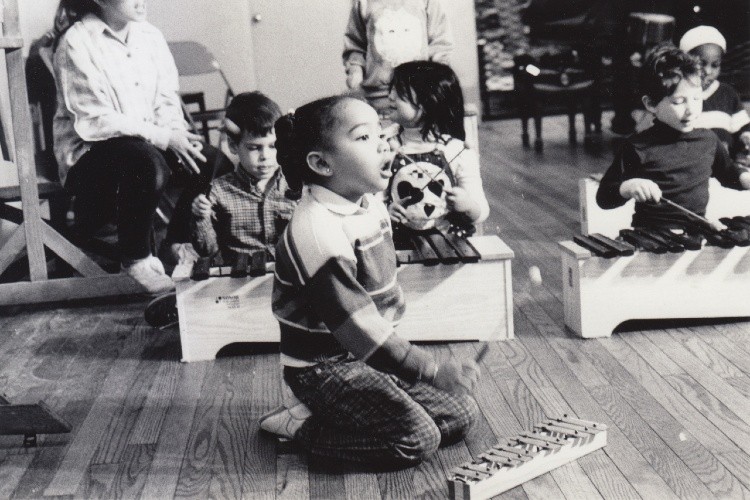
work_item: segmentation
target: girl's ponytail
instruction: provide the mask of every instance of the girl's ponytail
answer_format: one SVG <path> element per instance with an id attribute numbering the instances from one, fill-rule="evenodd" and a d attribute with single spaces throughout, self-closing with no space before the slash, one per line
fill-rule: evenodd
<path id="1" fill-rule="evenodd" d="M 289 188 L 286 194 L 287 198 L 294 199 L 300 199 L 303 183 L 303 174 L 306 163 L 304 158 L 301 158 L 295 134 L 295 117 L 292 112 L 281 116 L 276 122 L 274 126 L 276 137 L 277 160 L 281 168 Z"/>
<path id="2" fill-rule="evenodd" d="M 286 196 L 290 198 L 300 198 L 304 184 L 318 181 L 317 176 L 307 164 L 307 155 L 314 150 L 324 148 L 329 144 L 328 137 L 336 121 L 336 109 L 340 103 L 353 98 L 346 96 L 335 96 L 317 100 L 299 107 L 295 112 L 283 116 L 277 120 L 274 127 L 276 135 L 277 160 L 290 188 Z"/>

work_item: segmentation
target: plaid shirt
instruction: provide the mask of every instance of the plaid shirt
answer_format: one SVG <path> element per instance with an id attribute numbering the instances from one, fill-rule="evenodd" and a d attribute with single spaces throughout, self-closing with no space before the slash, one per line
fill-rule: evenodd
<path id="1" fill-rule="evenodd" d="M 212 255 L 220 250 L 223 262 L 230 263 L 234 261 L 237 254 L 265 249 L 272 258 L 275 253 L 275 247 L 294 210 L 296 203 L 285 196 L 288 187 L 280 169 L 276 173 L 268 182 L 263 193 L 258 189 L 257 182 L 240 168 L 235 171 L 220 177 L 214 181 L 209 197 L 213 203 L 213 213 L 210 219 L 197 219 L 193 220 L 192 241 L 197 252 L 205 256 Z"/>
<path id="2" fill-rule="evenodd" d="M 70 28 L 63 37 L 55 53 L 54 62 L 58 106 L 54 121 L 54 148 L 59 167 L 60 179 L 64 183 L 68 170 L 91 148 L 91 143 L 121 136 L 141 137 L 163 150 L 167 149 L 171 131 L 175 129 L 187 130 L 179 102 L 177 69 L 164 37 L 155 27 L 145 22 L 132 22 L 126 41 L 120 40 L 99 17 L 89 14 Z"/>

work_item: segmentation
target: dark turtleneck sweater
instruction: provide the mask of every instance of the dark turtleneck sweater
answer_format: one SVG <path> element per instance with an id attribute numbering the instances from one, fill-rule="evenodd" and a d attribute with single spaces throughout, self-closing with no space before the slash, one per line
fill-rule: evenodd
<path id="1" fill-rule="evenodd" d="M 619 188 L 624 181 L 634 178 L 650 179 L 658 185 L 664 197 L 700 215 L 705 215 L 709 196 L 708 181 L 711 176 L 716 177 L 722 185 L 735 189 L 742 189 L 738 178 L 744 169 L 734 164 L 713 130 L 699 129 L 684 133 L 656 120 L 652 127 L 628 138 L 603 177 L 595 199 L 601 208 L 610 209 L 624 205 L 628 200 L 620 195 Z M 689 218 L 678 210 L 663 203 L 642 203 L 636 202 L 632 225 L 636 227 L 648 226 L 671 227 L 681 227 L 689 224 Z"/>

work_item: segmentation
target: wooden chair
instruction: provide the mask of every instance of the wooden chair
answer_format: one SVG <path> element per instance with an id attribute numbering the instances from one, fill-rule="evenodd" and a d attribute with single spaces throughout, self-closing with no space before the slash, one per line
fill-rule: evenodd
<path id="1" fill-rule="evenodd" d="M 601 137 L 601 115 L 596 94 L 598 91 L 594 76 L 578 65 L 573 51 L 569 50 L 553 55 L 544 54 L 538 57 L 530 53 L 522 54 L 514 58 L 514 74 L 515 86 L 514 95 L 521 119 L 523 147 L 530 147 L 530 138 L 528 130 L 528 120 L 533 117 L 535 132 L 535 149 L 539 152 L 543 151 L 542 128 L 542 118 L 550 104 L 562 105 L 568 116 L 569 124 L 569 143 L 574 146 L 577 142 L 577 134 L 575 122 L 577 113 L 581 110 L 584 120 L 584 146 L 594 146 Z"/>
<path id="2" fill-rule="evenodd" d="M 224 110 L 234 96 L 234 92 L 225 74 L 213 54 L 203 44 L 193 41 L 170 41 L 168 45 L 175 61 L 180 77 L 196 77 L 212 75 L 217 75 L 225 86 L 223 107 L 216 109 L 206 109 L 205 91 L 196 91 L 182 92 L 181 97 L 186 118 L 197 132 L 203 135 L 207 143 L 210 143 L 210 130 L 221 130 L 222 122 L 224 115 Z M 191 106 L 197 106 L 197 111 L 191 111 Z"/>

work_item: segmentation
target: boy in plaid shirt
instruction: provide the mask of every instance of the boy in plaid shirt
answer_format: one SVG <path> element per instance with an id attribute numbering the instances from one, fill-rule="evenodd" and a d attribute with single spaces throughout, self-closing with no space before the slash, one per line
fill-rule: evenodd
<path id="1" fill-rule="evenodd" d="M 232 264 L 239 253 L 251 253 L 258 250 L 265 250 L 268 258 L 273 259 L 275 246 L 293 212 L 296 202 L 287 196 L 288 187 L 276 160 L 274 123 L 282 114 L 276 103 L 260 92 L 248 92 L 237 95 L 227 107 L 225 123 L 230 151 L 239 157 L 239 164 L 236 170 L 215 180 L 208 195 L 200 194 L 193 200 L 192 244 L 201 256 L 209 256 L 219 253 L 224 264 Z"/>

